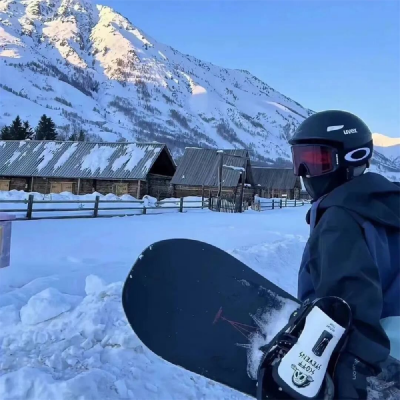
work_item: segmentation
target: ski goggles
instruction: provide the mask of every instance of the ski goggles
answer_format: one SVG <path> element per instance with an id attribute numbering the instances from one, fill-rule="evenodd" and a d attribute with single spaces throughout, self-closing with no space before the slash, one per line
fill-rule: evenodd
<path id="1" fill-rule="evenodd" d="M 338 153 L 336 149 L 327 145 L 305 144 L 293 145 L 291 149 L 292 151 L 292 156 L 294 172 L 295 176 L 300 176 L 313 177 L 323 175 L 332 172 L 337 169 L 339 164 Z"/>

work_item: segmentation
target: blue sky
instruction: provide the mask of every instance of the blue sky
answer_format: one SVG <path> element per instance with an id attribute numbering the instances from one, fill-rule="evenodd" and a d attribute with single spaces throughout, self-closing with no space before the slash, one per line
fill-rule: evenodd
<path id="1" fill-rule="evenodd" d="M 247 69 L 272 87 L 315 111 L 332 108 L 344 109 L 362 117 L 373 131 L 396 137 L 400 135 L 400 2 L 396 0 L 375 0 L 330 1 L 276 0 L 240 1 L 234 0 L 214 1 L 208 0 L 198 1 L 186 0 L 178 1 L 96 0 L 102 4 L 109 5 L 128 18 L 134 24 L 158 41 L 170 45 L 180 51 L 227 68 Z"/>

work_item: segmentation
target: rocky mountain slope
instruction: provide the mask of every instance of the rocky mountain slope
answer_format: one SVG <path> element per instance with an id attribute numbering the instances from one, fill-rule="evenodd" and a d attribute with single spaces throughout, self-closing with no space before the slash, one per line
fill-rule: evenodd
<path id="1" fill-rule="evenodd" d="M 108 7 L 96 5 L 87 0 L 0 0 L 0 125 L 8 124 L 18 114 L 35 126 L 44 112 L 56 122 L 59 132 L 66 137 L 83 128 L 93 140 L 116 141 L 120 140 L 165 142 L 178 157 L 186 146 L 229 148 L 249 148 L 254 159 L 267 162 L 285 164 L 290 158 L 288 139 L 298 124 L 313 112 L 280 93 L 246 71 L 222 68 L 182 53 L 153 39 L 121 15 Z M 376 165 L 384 173 L 397 171 L 397 165 L 382 155 Z"/>

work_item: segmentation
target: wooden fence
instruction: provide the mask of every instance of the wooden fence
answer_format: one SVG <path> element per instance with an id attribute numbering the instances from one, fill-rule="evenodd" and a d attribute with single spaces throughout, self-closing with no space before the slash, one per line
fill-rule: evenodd
<path id="1" fill-rule="evenodd" d="M 145 200 L 112 200 L 100 199 L 100 196 L 96 196 L 95 200 L 35 200 L 33 195 L 29 195 L 28 200 L 0 200 L 0 212 L 4 212 L 13 214 L 17 213 L 22 215 L 17 215 L 15 220 L 59 219 L 78 218 L 91 218 L 106 217 L 131 216 L 148 213 L 148 211 L 160 213 L 164 210 L 168 210 L 175 209 L 181 212 L 188 209 L 201 209 L 208 208 L 208 199 L 196 200 L 185 200 L 181 198 L 177 200 L 172 200 L 158 201 L 152 206 L 145 206 Z M 1 209 L 3 203 L 12 204 L 23 204 L 27 206 L 23 208 Z M 54 208 L 43 208 L 34 206 L 39 205 L 51 204 L 55 204 Z M 46 215 L 46 213 L 64 213 L 72 215 Z M 57 208 L 57 204 L 67 205 L 67 208 Z M 103 207 L 102 204 L 112 204 L 112 207 Z M 45 213 L 45 216 L 37 216 L 36 213 Z M 127 211 L 113 214 L 112 211 Z M 73 207 L 74 204 L 79 204 L 79 207 Z M 197 202 L 197 206 L 192 204 Z M 169 204 L 173 204 L 170 206 L 164 206 Z"/>
<path id="2" fill-rule="evenodd" d="M 258 211 L 273 210 L 277 208 L 290 207 L 295 207 L 304 206 L 307 202 L 303 200 L 289 200 L 286 198 L 284 199 L 272 199 L 265 201 L 259 201 L 252 204 L 252 209 Z"/>

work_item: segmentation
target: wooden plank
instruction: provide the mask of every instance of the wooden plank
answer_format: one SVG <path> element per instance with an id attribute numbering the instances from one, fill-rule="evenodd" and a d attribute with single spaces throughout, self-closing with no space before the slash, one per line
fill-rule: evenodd
<path id="1" fill-rule="evenodd" d="M 26 208 L 22 209 L 0 209 L 0 212 L 21 212 L 26 213 L 27 209 L 26 211 Z"/>
<path id="2" fill-rule="evenodd" d="M 33 200 L 33 203 L 38 204 L 74 204 L 85 203 L 89 204 L 90 203 L 94 204 L 95 202 L 95 200 L 42 200 Z"/>
<path id="3" fill-rule="evenodd" d="M 111 207 L 99 207 L 98 209 L 99 211 L 108 210 L 142 210 L 143 207 L 117 207 L 119 208 Z"/>
<path id="4" fill-rule="evenodd" d="M 18 202 L 18 204 L 22 203 L 27 204 L 28 202 L 28 200 L 0 200 L 0 203 L 8 203 L 15 204 L 13 203 L 17 204 Z"/>
<path id="5" fill-rule="evenodd" d="M 61 209 L 63 208 L 57 209 L 35 209 L 35 207 L 32 211 L 33 213 L 42 212 L 78 212 L 93 211 L 95 210 L 94 206 L 93 208 L 69 208 Z M 24 211 L 26 211 L 25 209 Z"/>

